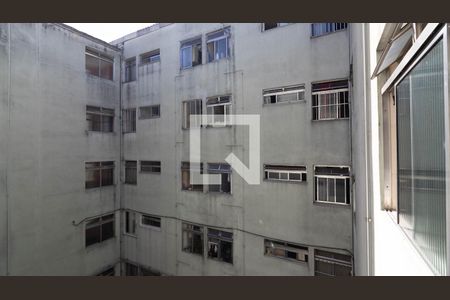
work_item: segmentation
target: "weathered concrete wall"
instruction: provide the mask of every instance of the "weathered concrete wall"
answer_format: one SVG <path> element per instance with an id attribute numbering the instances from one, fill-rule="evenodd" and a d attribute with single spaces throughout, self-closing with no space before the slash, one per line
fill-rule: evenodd
<path id="1" fill-rule="evenodd" d="M 321 205 L 313 202 L 314 183 L 313 168 L 314 164 L 351 165 L 350 146 L 350 120 L 312 122 L 311 113 L 311 82 L 349 77 L 350 64 L 349 31 L 343 31 L 315 38 L 310 38 L 310 24 L 297 24 L 262 32 L 259 24 L 231 24 L 231 58 L 205 64 L 207 53 L 203 53 L 203 65 L 180 71 L 180 41 L 202 35 L 205 50 L 205 34 L 226 26 L 222 24 L 173 24 L 124 42 L 124 59 L 160 48 L 161 62 L 138 67 L 138 81 L 123 84 L 123 107 L 134 107 L 153 104 L 161 104 L 161 118 L 137 121 L 137 133 L 124 134 L 124 159 L 147 160 L 161 160 L 162 174 L 138 174 L 138 186 L 123 186 L 124 207 L 151 214 L 174 217 L 164 221 L 160 233 L 148 232 L 147 228 L 138 229 L 138 239 L 126 237 L 124 257 L 168 274 L 214 275 L 218 274 L 261 275 L 281 274 L 302 275 L 313 274 L 312 254 L 308 264 L 287 262 L 279 259 L 264 256 L 263 236 L 310 245 L 352 249 L 352 209 L 346 206 Z M 232 195 L 181 191 L 180 162 L 189 160 L 189 131 L 181 129 L 181 101 L 202 98 L 204 111 L 207 96 L 232 94 L 232 112 L 238 114 L 259 114 L 261 118 L 261 167 L 265 163 L 302 164 L 307 165 L 308 179 L 306 183 L 296 184 L 264 181 L 258 186 L 248 186 L 235 171 L 232 176 Z M 234 228 L 234 265 L 220 263 L 181 251 L 181 223 L 180 219 L 214 226 Z M 202 130 L 202 162 L 221 162 L 232 151 L 246 163 L 248 159 L 248 129 L 242 126 L 227 128 L 208 128 Z M 306 102 L 263 106 L 262 89 L 304 83 L 306 87 Z"/>
<path id="2" fill-rule="evenodd" d="M 112 134 L 86 133 L 86 104 L 115 108 L 118 116 L 119 96 L 120 50 L 104 45 L 57 24 L 10 24 L 10 71 L 3 72 L 8 66 L 4 50 L 0 47 L 1 63 L 1 126 L 0 134 L 2 187 L 4 184 L 4 140 L 9 151 L 7 164 L 9 215 L 9 239 L 6 243 L 9 249 L 9 275 L 90 275 L 119 260 L 119 239 L 115 238 L 85 249 L 84 235 L 84 223 L 75 228 L 71 223 L 119 208 L 116 186 L 86 191 L 84 186 L 85 178 L 85 161 L 115 160 L 118 165 L 119 132 Z M 85 70 L 85 46 L 98 49 L 115 57 L 114 81 L 105 80 L 88 75 Z M 5 88 L 5 75 L 11 79 L 10 90 Z M 4 90 L 10 92 L 10 105 L 8 108 Z M 4 193 L 2 189 L 0 203 L 4 203 Z M 9 113 L 9 128 L 5 120 Z M 116 117 L 116 129 L 119 123 Z"/>

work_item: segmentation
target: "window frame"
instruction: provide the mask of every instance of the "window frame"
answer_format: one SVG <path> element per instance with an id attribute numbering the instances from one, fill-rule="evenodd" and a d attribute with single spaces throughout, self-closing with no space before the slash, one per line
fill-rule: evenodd
<path id="1" fill-rule="evenodd" d="M 137 225 L 137 214 L 135 211 L 129 210 L 125 210 L 124 213 L 124 223 L 123 234 L 135 237 L 137 236 L 136 231 Z M 131 229 L 130 227 L 131 225 Z"/>
<path id="2" fill-rule="evenodd" d="M 162 218 L 157 216 L 146 214 L 141 214 L 140 217 L 140 226 L 143 227 L 154 229 L 160 231 L 161 231 L 162 227 Z M 149 218 L 151 222 L 159 222 L 159 226 L 156 226 L 148 224 L 144 224 L 143 220 L 147 218 L 148 220 Z"/>
<path id="3" fill-rule="evenodd" d="M 88 75 L 93 76 L 112 81 L 114 81 L 114 57 L 107 54 L 98 50 L 89 47 L 85 47 L 85 70 Z M 87 65 L 87 61 L 86 56 L 89 56 L 96 59 L 98 62 L 97 70 L 98 74 L 90 73 L 92 72 L 88 71 Z M 112 67 L 112 69 L 111 78 L 102 76 L 101 71 L 101 61 L 109 63 L 111 63 Z"/>
<path id="4" fill-rule="evenodd" d="M 227 163 L 222 163 L 210 162 L 206 164 L 206 170 L 207 174 L 220 174 L 221 176 L 221 182 L 219 187 L 219 191 L 215 191 L 210 189 L 210 186 L 214 186 L 218 184 L 206 184 L 208 194 L 209 193 L 218 193 L 228 195 L 232 195 L 232 190 L 233 192 L 232 185 L 232 166 Z M 222 186 L 222 176 L 225 175 L 226 173 L 228 177 L 229 187 L 229 192 L 227 192 L 223 191 Z M 214 168 L 210 168 L 210 165 L 219 165 L 219 169 L 217 170 L 212 169 Z M 220 169 L 223 167 L 223 170 Z"/>
<path id="5" fill-rule="evenodd" d="M 124 163 L 124 184 L 131 185 L 137 185 L 138 181 L 137 177 L 138 171 L 137 173 L 138 167 L 138 161 L 136 160 L 125 160 Z M 134 170 L 133 174 L 134 178 L 128 178 L 127 173 L 128 170 L 129 172 L 131 168 L 131 170 L 135 169 Z M 134 163 L 134 166 L 131 165 Z"/>
<path id="6" fill-rule="evenodd" d="M 198 115 L 202 116 L 203 112 L 203 103 L 202 99 L 191 99 L 193 100 L 188 100 L 182 101 L 182 128 L 183 130 L 187 130 L 191 128 L 198 128 L 202 127 L 201 121 L 200 119 L 200 124 L 194 124 L 194 126 L 193 127 L 190 123 L 190 116 L 193 115 Z M 191 110 L 193 105 L 195 109 L 195 111 L 197 111 L 198 105 L 199 103 L 200 105 L 200 113 L 195 113 L 193 114 Z M 189 116 L 187 116 L 187 110 L 186 108 L 189 104 Z M 188 125 L 189 122 L 189 127 Z"/>
<path id="7" fill-rule="evenodd" d="M 310 29 L 311 29 L 310 33 L 311 33 L 310 37 L 313 38 L 314 38 L 327 35 L 334 33 L 339 32 L 346 30 L 347 30 L 349 23 L 316 23 L 311 23 Z M 315 26 L 317 26 L 320 24 L 322 27 L 323 25 L 323 24 L 327 27 L 324 32 L 321 31 L 320 33 L 316 34 L 315 33 Z M 337 29 L 336 30 L 337 26 L 336 24 L 342 24 L 338 26 L 344 26 L 341 28 Z"/>
<path id="8" fill-rule="evenodd" d="M 181 164 L 181 190 L 183 191 L 196 192 L 201 192 L 203 193 L 205 189 L 205 184 L 196 184 L 194 185 L 190 183 L 190 178 L 191 170 L 197 171 L 198 170 L 202 175 L 203 173 L 204 164 L 202 163 L 201 162 L 199 168 L 191 167 L 191 163 L 182 161 Z M 188 173 L 189 181 L 189 186 L 188 188 L 184 188 L 183 183 L 183 172 L 187 172 Z M 194 186 L 201 186 L 201 190 L 199 187 L 194 188 Z"/>
<path id="9" fill-rule="evenodd" d="M 312 121 L 319 121 L 342 120 L 346 120 L 350 119 L 351 112 L 350 99 L 350 89 L 348 79 L 338 79 L 336 80 L 331 80 L 311 83 L 311 97 Z M 347 87 L 338 87 L 336 88 L 332 87 L 326 88 L 319 90 L 314 90 L 314 85 L 339 83 L 346 81 Z M 321 111 L 324 107 L 333 108 L 335 113 L 335 117 L 321 117 Z M 333 99 L 335 100 L 333 104 L 321 104 L 321 101 L 325 99 L 319 97 L 322 95 L 333 95 Z M 349 114 L 345 117 L 341 117 L 341 109 L 343 108 L 344 114 Z M 341 93 L 344 96 L 341 99 Z M 326 99 L 329 100 L 330 98 Z"/>
<path id="10" fill-rule="evenodd" d="M 138 120 L 156 119 L 161 117 L 161 109 L 160 104 L 153 104 L 155 105 L 140 106 L 138 112 Z M 144 117 L 142 113 L 142 109 L 150 109 L 151 112 L 149 117 Z M 153 108 L 157 108 L 156 107 L 158 108 L 158 113 L 157 115 L 153 113 Z"/>
<path id="11" fill-rule="evenodd" d="M 342 166 L 320 165 L 314 165 L 314 203 L 320 203 L 336 205 L 347 206 L 352 206 L 352 177 L 351 170 L 349 166 Z M 343 175 L 338 173 L 334 174 L 317 174 L 317 168 L 331 168 L 338 169 L 338 168 L 343 169 L 342 174 L 346 168 L 348 175 Z M 344 180 L 344 198 L 345 202 L 337 202 L 337 195 L 336 190 L 337 185 L 336 180 Z M 327 200 L 319 200 L 320 191 L 319 180 L 321 178 L 326 178 L 326 188 Z M 330 196 L 329 189 L 329 179 L 334 180 L 334 201 L 329 201 Z"/>
<path id="12" fill-rule="evenodd" d="M 224 263 L 228 263 L 232 265 L 234 264 L 234 233 L 229 231 L 220 230 L 215 228 L 209 227 L 207 227 L 206 232 L 206 252 L 207 258 L 212 260 L 219 261 Z M 222 242 L 232 243 L 231 244 L 231 261 L 225 261 L 222 256 L 221 243 Z M 211 256 L 209 251 L 211 243 L 212 244 L 216 244 L 217 246 L 217 257 L 215 257 Z M 231 234 L 231 238 L 225 237 L 224 238 L 223 233 Z M 218 235 L 213 235 L 213 234 L 209 232 L 214 230 L 218 232 Z"/>
<path id="13" fill-rule="evenodd" d="M 306 103 L 306 91 L 305 84 L 298 84 L 296 85 L 292 85 L 288 86 L 280 87 L 265 89 L 262 91 L 263 99 L 263 106 L 268 105 L 267 106 L 284 104 L 289 103 Z M 278 96 L 281 95 L 287 95 L 289 94 L 297 94 L 297 100 L 282 101 L 278 101 Z M 270 97 L 270 96 L 274 96 L 276 97 L 276 101 L 277 102 L 273 103 L 266 101 L 266 97 Z M 300 99 L 299 94 L 303 92 L 303 99 Z"/>
<path id="14" fill-rule="evenodd" d="M 298 183 L 307 182 L 307 165 L 292 165 L 270 164 L 263 164 L 264 180 L 269 181 L 294 183 Z M 291 174 L 300 174 L 300 180 L 291 179 Z M 268 175 L 271 173 L 279 173 L 278 179 L 272 178 Z M 282 173 L 287 175 L 287 179 L 282 179 L 281 176 Z M 288 168 L 293 168 L 304 169 L 302 170 L 288 170 Z M 282 170 L 284 166 L 286 169 Z M 303 181 L 303 174 L 305 178 Z"/>
<path id="15" fill-rule="evenodd" d="M 85 190 L 88 190 L 110 186 L 114 186 L 115 184 L 115 161 L 86 161 L 85 164 Z M 87 179 L 86 172 L 89 170 L 99 171 L 99 175 L 98 180 L 99 180 L 99 184 L 100 185 L 96 186 L 87 187 Z M 112 180 L 111 178 L 112 183 L 104 185 L 103 182 L 103 174 L 104 170 L 109 170 L 112 169 Z M 87 168 L 87 164 L 98 164 L 98 166 L 91 167 Z"/>
<path id="16" fill-rule="evenodd" d="M 277 24 L 276 26 L 272 28 L 266 29 L 266 23 L 261 23 L 261 31 L 263 32 L 283 27 L 293 24 L 294 23 L 275 23 Z"/>
<path id="17" fill-rule="evenodd" d="M 140 54 L 139 57 L 139 66 L 142 66 L 156 63 L 161 61 L 161 57 L 160 48 L 159 48 Z M 155 60 L 152 58 L 157 57 L 159 58 Z"/>
<path id="18" fill-rule="evenodd" d="M 124 83 L 132 82 L 137 80 L 137 61 L 136 57 L 131 57 L 125 60 L 124 73 Z M 131 76 L 128 74 L 135 74 L 129 78 Z M 132 72 L 133 70 L 133 66 L 134 68 L 134 72 Z M 131 68 L 131 71 L 128 70 Z M 132 63 L 131 65 L 130 67 L 130 63 Z"/>
<path id="19" fill-rule="evenodd" d="M 229 127 L 232 125 L 232 121 L 230 117 L 233 114 L 232 109 L 232 95 L 223 95 L 219 96 L 208 97 L 206 100 L 206 111 L 208 122 L 207 128 L 214 127 Z M 214 114 L 214 108 L 219 106 L 223 106 L 224 115 Z M 216 122 L 216 116 L 223 116 L 223 122 Z M 211 102 L 215 100 L 219 103 L 208 104 L 208 102 Z M 228 100 L 221 100 L 224 98 L 228 98 Z"/>
<path id="20" fill-rule="evenodd" d="M 222 28 L 206 34 L 206 54 L 207 62 L 205 63 L 210 63 L 222 60 L 231 57 L 230 43 L 231 33 L 231 28 L 229 25 L 228 27 Z M 225 48 L 226 52 L 224 57 L 220 58 L 216 58 L 217 50 L 217 43 L 222 40 L 225 39 L 226 46 Z M 210 60 L 209 49 L 208 45 L 210 44 L 213 43 L 214 52 L 213 55 L 214 59 Z M 209 38 L 212 36 L 217 34 L 221 32 L 222 31 L 223 31 L 223 35 L 212 38 Z"/>
<path id="21" fill-rule="evenodd" d="M 100 244 L 108 240 L 112 239 L 116 237 L 116 232 L 115 224 L 116 222 L 114 213 L 108 213 L 110 214 L 106 214 L 88 219 L 85 223 L 84 230 L 85 244 L 85 248 L 87 248 L 97 244 Z M 87 230 L 89 229 L 96 228 L 99 227 L 100 232 L 99 241 L 92 243 L 88 245 L 87 242 Z M 112 236 L 105 239 L 103 239 L 103 225 L 108 224 L 108 223 L 112 223 L 113 229 Z M 91 222 L 96 221 L 95 224 Z"/>
<path id="22" fill-rule="evenodd" d="M 139 167 L 140 173 L 142 173 L 161 174 L 162 166 L 162 165 L 161 161 L 142 160 L 140 160 L 140 169 Z M 158 171 L 143 170 L 143 165 L 143 163 L 148 165 L 144 167 L 148 167 L 152 170 L 155 168 L 159 168 L 159 173 Z"/>
<path id="23" fill-rule="evenodd" d="M 337 275 L 335 274 L 329 274 L 318 271 L 316 265 L 317 261 L 333 265 L 333 272 L 335 271 L 334 269 L 334 265 L 339 265 L 350 268 L 350 272 L 349 276 L 353 276 L 353 260 L 351 256 L 350 255 L 333 252 L 325 250 L 318 249 L 314 249 L 314 276 L 323 276 L 334 277 Z M 317 255 L 318 251 L 325 253 L 328 253 L 333 255 L 338 254 L 336 255 L 346 256 L 350 258 L 349 261 L 347 261 L 333 257 L 329 257 L 318 254 Z"/>
<path id="24" fill-rule="evenodd" d="M 200 35 L 180 42 L 180 70 L 183 70 L 190 69 L 203 64 L 203 39 L 201 35 Z M 190 59 L 190 64 L 185 66 L 184 67 L 183 60 L 183 51 L 187 49 L 191 49 L 190 52 L 191 52 Z M 194 47 L 198 47 L 200 44 L 200 53 L 199 57 L 200 61 L 195 64 L 193 59 L 194 55 Z"/>
<path id="25" fill-rule="evenodd" d="M 89 132 L 110 133 L 114 133 L 115 113 L 115 109 L 113 108 L 109 108 L 101 107 L 90 105 L 86 105 L 86 121 L 89 122 L 88 117 L 89 115 L 94 116 L 99 116 L 100 118 L 100 130 L 95 130 L 89 129 L 89 124 L 87 130 Z M 112 117 L 111 131 L 107 131 L 103 130 L 104 124 L 104 118 L 110 118 Z M 91 110 L 88 109 L 91 108 Z"/>
<path id="26" fill-rule="evenodd" d="M 181 224 L 182 234 L 181 236 L 182 240 L 181 244 L 182 246 L 182 252 L 188 253 L 196 255 L 203 257 L 205 253 L 205 230 L 204 226 L 188 222 L 182 222 Z M 195 252 L 194 251 L 194 235 L 199 235 L 201 240 L 201 253 Z M 185 240 L 184 237 L 185 232 L 187 235 L 187 239 L 188 237 L 191 241 L 191 247 L 190 251 L 188 251 L 184 244 Z M 193 237 L 189 238 L 189 237 L 189 233 L 191 233 Z M 194 227 L 198 227 L 199 229 L 200 230 L 195 230 Z"/>
<path id="27" fill-rule="evenodd" d="M 133 133 L 137 132 L 137 108 L 135 107 L 133 108 L 126 108 L 122 109 L 122 134 Z M 134 115 L 134 116 L 135 117 L 131 118 L 130 117 Z"/>

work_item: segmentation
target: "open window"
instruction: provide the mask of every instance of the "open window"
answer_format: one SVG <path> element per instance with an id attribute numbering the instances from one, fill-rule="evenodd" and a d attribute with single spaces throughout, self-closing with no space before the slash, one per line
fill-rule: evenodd
<path id="1" fill-rule="evenodd" d="M 181 167 L 181 168 L 182 190 L 191 191 L 198 191 L 203 192 L 203 184 L 191 184 L 190 180 L 191 172 L 191 171 L 195 172 L 199 174 L 203 174 L 203 163 L 200 163 L 200 165 L 196 164 L 192 164 L 188 162 L 182 162 Z"/>
<path id="2" fill-rule="evenodd" d="M 229 44 L 230 40 L 230 28 L 228 27 L 223 29 L 222 29 L 212 33 L 208 34 L 206 42 L 208 62 L 216 61 L 230 56 Z"/>
<path id="3" fill-rule="evenodd" d="M 308 262 L 308 248 L 306 247 L 291 243 L 279 241 L 265 239 L 264 242 L 265 250 L 264 254 L 267 256 L 271 256 L 294 261 Z"/>
<path id="4" fill-rule="evenodd" d="M 202 64 L 202 41 L 201 37 L 193 39 L 181 43 L 180 52 L 181 69 L 185 69 L 193 67 Z"/>
<path id="5" fill-rule="evenodd" d="M 231 194 L 231 167 L 229 164 L 223 163 L 208 163 L 208 174 L 219 174 L 220 176 L 220 184 L 209 184 L 208 187 L 208 191 L 211 192 L 218 192 Z"/>
<path id="6" fill-rule="evenodd" d="M 207 243 L 208 251 L 208 258 L 222 261 L 228 263 L 233 264 L 233 233 L 224 231 L 216 230 L 217 229 L 208 228 L 208 245 Z"/>
<path id="7" fill-rule="evenodd" d="M 346 205 L 350 205 L 350 171 L 349 167 L 323 166 L 315 166 L 314 182 L 315 184 L 315 201 L 318 202 L 339 204 Z"/>
<path id="8" fill-rule="evenodd" d="M 191 253 L 201 255 L 203 256 L 203 250 L 204 246 L 203 241 L 203 227 L 194 224 L 186 223 L 182 223 L 182 250 Z"/>

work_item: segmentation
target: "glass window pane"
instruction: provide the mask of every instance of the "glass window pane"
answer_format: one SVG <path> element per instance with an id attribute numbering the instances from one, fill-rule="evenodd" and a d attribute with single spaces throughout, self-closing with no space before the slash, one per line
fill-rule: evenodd
<path id="1" fill-rule="evenodd" d="M 99 76 L 99 59 L 90 55 L 86 54 L 85 56 L 86 60 L 86 70 L 89 74 L 97 76 Z"/>
<path id="2" fill-rule="evenodd" d="M 111 80 L 113 80 L 113 63 L 109 61 L 101 60 L 100 61 L 100 77 Z"/>

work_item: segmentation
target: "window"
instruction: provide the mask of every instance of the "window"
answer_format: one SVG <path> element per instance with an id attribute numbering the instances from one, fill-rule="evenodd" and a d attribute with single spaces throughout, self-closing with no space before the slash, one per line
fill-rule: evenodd
<path id="1" fill-rule="evenodd" d="M 146 64 L 157 62 L 161 61 L 160 60 L 160 50 L 158 49 L 141 55 L 140 58 L 141 65 Z"/>
<path id="2" fill-rule="evenodd" d="M 140 107 L 139 110 L 139 119 L 142 120 L 142 119 L 159 118 L 160 116 L 160 105 L 158 104 L 159 105 L 155 105 Z"/>
<path id="3" fill-rule="evenodd" d="M 349 101 L 348 80 L 340 80 L 338 81 L 332 81 L 312 84 L 312 120 L 321 120 L 344 119 L 349 118 Z"/>
<path id="4" fill-rule="evenodd" d="M 136 185 L 137 183 L 137 161 L 127 161 L 129 160 L 125 161 L 125 184 L 131 184 Z"/>
<path id="5" fill-rule="evenodd" d="M 141 218 L 141 224 L 142 226 L 155 227 L 160 228 L 161 226 L 161 218 L 148 215 L 142 215 Z"/>
<path id="6" fill-rule="evenodd" d="M 298 166 L 276 165 L 264 165 L 264 172 L 266 180 L 285 181 L 296 182 L 301 182 L 306 181 L 307 175 L 305 166 Z"/>
<path id="7" fill-rule="evenodd" d="M 306 247 L 286 242 L 270 240 L 264 239 L 265 250 L 264 254 L 268 256 L 272 256 L 292 260 L 297 261 L 308 262 L 308 248 Z"/>
<path id="8" fill-rule="evenodd" d="M 124 109 L 123 112 L 123 133 L 129 133 L 136 132 L 136 108 L 131 108 L 129 109 Z"/>
<path id="9" fill-rule="evenodd" d="M 115 271 L 114 267 L 111 267 L 102 272 L 96 275 L 97 276 L 115 276 Z"/>
<path id="10" fill-rule="evenodd" d="M 180 51 L 181 69 L 183 69 L 190 68 L 202 64 L 202 42 L 201 38 L 197 38 L 195 39 L 183 42 L 182 41 Z"/>
<path id="11" fill-rule="evenodd" d="M 125 61 L 125 82 L 129 82 L 137 80 L 136 79 L 136 58 L 134 57 Z"/>
<path id="12" fill-rule="evenodd" d="M 112 57 L 105 55 L 93 50 L 86 49 L 85 54 L 86 66 L 86 70 L 89 74 L 103 78 L 113 80 L 113 65 L 114 61 Z"/>
<path id="13" fill-rule="evenodd" d="M 86 189 L 112 185 L 114 184 L 114 161 L 107 161 L 105 162 L 85 162 L 85 174 L 86 172 L 85 187 Z"/>
<path id="14" fill-rule="evenodd" d="M 105 108 L 101 107 L 90 106 L 86 106 L 86 118 L 88 131 L 105 132 L 113 132 L 114 128 L 114 109 Z"/>
<path id="15" fill-rule="evenodd" d="M 350 172 L 348 167 L 315 166 L 315 201 L 319 202 L 323 202 L 341 204 L 350 204 Z"/>
<path id="16" fill-rule="evenodd" d="M 111 214 L 89 220 L 86 224 L 85 229 L 85 243 L 86 247 L 94 244 L 99 243 L 114 237 L 114 214 Z"/>
<path id="17" fill-rule="evenodd" d="M 230 27 L 208 34 L 206 42 L 208 62 L 214 61 L 229 57 L 229 47 L 230 31 Z"/>
<path id="18" fill-rule="evenodd" d="M 325 34 L 334 32 L 346 29 L 348 25 L 347 23 L 312 23 L 311 26 L 311 36 L 313 37 L 320 36 Z"/>
<path id="19" fill-rule="evenodd" d="M 283 103 L 296 102 L 300 101 L 305 100 L 305 87 L 302 83 L 302 85 L 298 85 L 294 86 L 277 88 L 264 90 L 263 95 L 264 104 L 270 104 Z"/>
<path id="20" fill-rule="evenodd" d="M 140 171 L 143 173 L 161 173 L 161 162 L 159 161 L 141 161 L 140 163 L 141 167 Z"/>
<path id="21" fill-rule="evenodd" d="M 182 104 L 183 115 L 182 126 L 183 129 L 188 129 L 192 126 L 193 128 L 197 128 L 201 126 L 201 119 L 200 117 L 195 119 L 195 123 L 191 125 L 190 115 L 197 115 L 201 116 L 202 114 L 202 99 L 198 99 L 196 100 L 183 101 Z"/>
<path id="22" fill-rule="evenodd" d="M 262 23 L 262 31 L 264 31 L 272 29 L 279 27 L 281 27 L 291 24 L 289 23 Z"/>
<path id="23" fill-rule="evenodd" d="M 209 258 L 218 260 L 229 263 L 233 264 L 233 233 L 218 230 L 214 229 L 208 228 L 208 256 Z"/>
<path id="24" fill-rule="evenodd" d="M 214 124 L 208 126 L 225 126 L 231 124 L 230 116 L 231 112 L 231 96 L 222 96 L 218 97 L 207 98 L 206 106 L 208 118 L 208 124 Z"/>
<path id="25" fill-rule="evenodd" d="M 199 174 L 203 174 L 203 163 L 200 163 L 200 166 L 196 165 L 192 165 L 188 162 L 182 162 L 181 167 L 182 189 L 182 190 L 193 191 L 199 191 L 203 192 L 203 185 L 201 184 L 192 184 L 190 183 L 190 179 L 191 171 L 193 171 Z"/>
<path id="26" fill-rule="evenodd" d="M 315 249 L 315 254 L 314 262 L 315 266 L 315 276 L 352 276 L 352 261 L 351 256 L 320 250 Z"/>
<path id="27" fill-rule="evenodd" d="M 192 224 L 186 223 L 182 223 L 182 251 L 196 254 L 203 255 L 203 247 L 204 249 L 203 240 L 203 227 Z"/>
<path id="28" fill-rule="evenodd" d="M 131 211 L 125 211 L 125 226 L 124 230 L 126 234 L 136 235 L 136 213 Z"/>
<path id="29" fill-rule="evenodd" d="M 221 182 L 220 184 L 209 184 L 208 189 L 209 192 L 215 192 L 230 193 L 231 195 L 231 166 L 227 164 L 221 163 L 208 163 L 208 173 L 211 174 L 220 174 Z"/>

